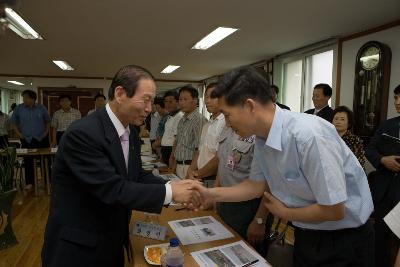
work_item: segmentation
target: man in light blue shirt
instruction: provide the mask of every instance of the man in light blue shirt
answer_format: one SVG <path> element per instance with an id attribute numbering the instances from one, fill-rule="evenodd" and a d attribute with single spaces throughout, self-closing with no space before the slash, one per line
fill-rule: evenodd
<path id="1" fill-rule="evenodd" d="M 373 210 L 372 200 L 366 176 L 358 160 L 342 140 L 331 124 L 316 116 L 282 110 L 273 103 L 272 92 L 268 83 L 258 71 L 252 68 L 244 68 L 235 70 L 225 75 L 213 93 L 219 100 L 220 106 L 227 122 L 242 138 L 256 134 L 255 149 L 250 178 L 233 187 L 206 189 L 199 186 L 195 187 L 202 194 L 203 202 L 232 202 L 248 200 L 259 197 L 265 192 L 265 205 L 271 213 L 285 220 L 292 221 L 295 226 L 294 266 L 373 266 L 373 230 L 368 219 Z"/>

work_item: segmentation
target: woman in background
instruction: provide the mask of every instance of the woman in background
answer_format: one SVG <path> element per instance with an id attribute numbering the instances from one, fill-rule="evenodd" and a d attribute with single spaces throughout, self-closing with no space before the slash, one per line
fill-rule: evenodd
<path id="1" fill-rule="evenodd" d="M 364 168 L 365 160 L 363 144 L 360 138 L 352 133 L 354 118 L 353 112 L 346 106 L 339 106 L 334 110 L 333 115 L 333 120 L 332 122 L 336 129 L 338 133 L 357 158 L 363 168 Z"/>

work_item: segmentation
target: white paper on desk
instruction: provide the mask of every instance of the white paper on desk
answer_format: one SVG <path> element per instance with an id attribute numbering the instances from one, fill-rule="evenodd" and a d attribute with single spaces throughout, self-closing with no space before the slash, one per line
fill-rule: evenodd
<path id="1" fill-rule="evenodd" d="M 218 266 L 237 267 L 244 266 L 257 260 L 259 260 L 255 263 L 251 264 L 252 267 L 271 267 L 271 265 L 267 263 L 265 259 L 248 246 L 245 242 L 241 241 L 236 242 L 221 246 L 203 250 L 195 252 L 191 252 L 192 256 L 198 264 L 202 267 L 211 267 Z"/>
<path id="2" fill-rule="evenodd" d="M 144 142 L 143 143 L 141 146 L 141 153 L 143 154 L 147 153 L 151 153 L 152 150 L 151 145 L 150 138 L 142 138 L 140 139 Z"/>
<path id="3" fill-rule="evenodd" d="M 399 238 L 400 238 L 400 203 L 398 203 L 384 218 L 384 220 L 389 227 L 395 235 Z"/>
<path id="4" fill-rule="evenodd" d="M 163 167 L 167 167 L 168 166 L 164 163 L 160 162 L 156 162 L 153 164 L 159 168 Z"/>
<path id="5" fill-rule="evenodd" d="M 199 217 L 173 221 L 168 222 L 170 226 L 177 236 L 183 245 L 193 244 L 211 241 L 224 239 L 234 237 L 234 235 L 212 216 L 205 216 L 203 217 Z"/>
<path id="6" fill-rule="evenodd" d="M 17 154 L 27 154 L 28 153 L 28 149 L 26 148 L 17 148 L 16 151 Z"/>
<path id="7" fill-rule="evenodd" d="M 157 158 L 156 157 L 151 155 L 141 155 L 141 159 L 143 163 L 145 163 L 153 161 Z"/>

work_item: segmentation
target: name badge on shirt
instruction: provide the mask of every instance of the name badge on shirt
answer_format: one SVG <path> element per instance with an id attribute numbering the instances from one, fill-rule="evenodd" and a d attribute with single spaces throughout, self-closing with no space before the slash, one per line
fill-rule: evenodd
<path id="1" fill-rule="evenodd" d="M 227 158 L 227 160 L 226 167 L 232 171 L 234 170 L 235 164 L 235 160 L 233 156 L 231 155 L 230 154 Z"/>

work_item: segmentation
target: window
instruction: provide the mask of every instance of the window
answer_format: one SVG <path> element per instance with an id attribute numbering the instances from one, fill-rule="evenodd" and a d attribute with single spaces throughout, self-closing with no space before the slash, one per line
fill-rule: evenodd
<path id="1" fill-rule="evenodd" d="M 306 63 L 305 83 L 304 100 L 304 111 L 309 109 L 314 108 L 312 101 L 312 95 L 313 89 L 316 84 L 323 83 L 329 84 L 332 88 L 332 81 L 333 59 L 333 50 L 317 54 L 307 57 L 305 61 Z M 329 100 L 329 105 L 331 105 L 331 100 Z"/>
<path id="2" fill-rule="evenodd" d="M 1 103 L 0 101 L 1 111 L 3 112 L 7 114 L 8 114 L 11 108 L 11 105 L 14 103 L 18 104 L 22 103 L 21 91 L 15 90 L 10 89 L 0 88 L 0 95 Z"/>
<path id="3" fill-rule="evenodd" d="M 333 74 L 333 70 L 334 50 L 329 50 L 318 53 L 309 53 L 305 55 L 301 55 L 284 59 L 277 63 L 278 64 L 277 69 L 281 68 L 282 82 L 281 80 L 282 92 L 282 96 L 283 104 L 288 105 L 292 111 L 303 112 L 313 107 L 312 96 L 314 86 L 319 83 L 326 83 L 332 86 Z"/>
<path id="4" fill-rule="evenodd" d="M 302 74 L 302 60 L 298 60 L 284 64 L 284 78 L 283 82 L 284 98 L 284 103 L 290 107 L 294 111 L 301 111 L 301 106 Z"/>

